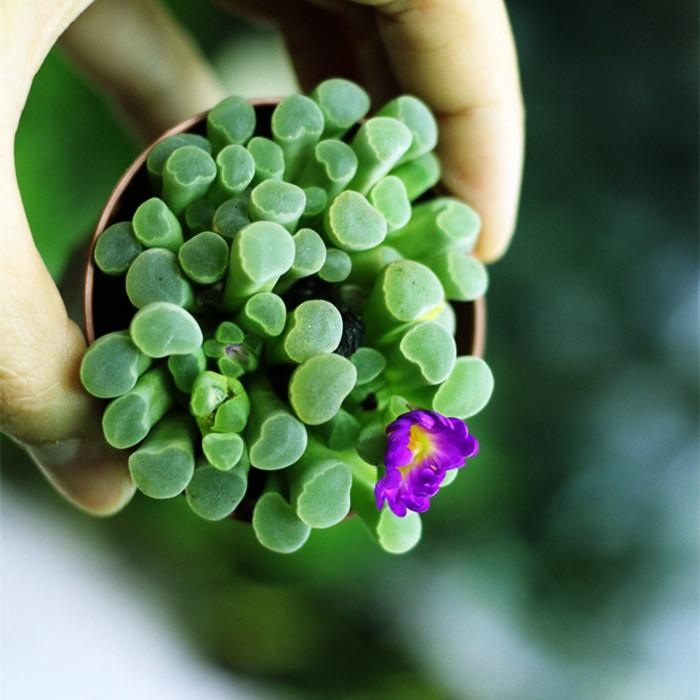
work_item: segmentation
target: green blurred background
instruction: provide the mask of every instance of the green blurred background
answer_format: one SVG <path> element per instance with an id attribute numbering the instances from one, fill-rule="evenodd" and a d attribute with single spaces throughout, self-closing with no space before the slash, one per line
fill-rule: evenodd
<path id="1" fill-rule="evenodd" d="M 412 553 L 396 558 L 377 549 L 356 519 L 327 531 L 315 531 L 304 549 L 290 556 L 264 551 L 245 524 L 200 521 L 180 498 L 161 503 L 137 496 L 121 514 L 97 521 L 67 506 L 12 444 L 3 441 L 4 651 L 6 688 L 26 690 L 45 681 L 52 697 L 190 697 L 184 681 L 147 692 L 149 669 L 162 656 L 147 626 L 159 625 L 184 642 L 183 658 L 200 659 L 197 679 L 214 674 L 222 685 L 212 689 L 202 680 L 197 697 L 502 699 L 557 698 L 663 699 L 696 698 L 698 645 L 697 107 L 697 5 L 691 2 L 512 0 L 508 5 L 519 50 L 528 121 L 526 168 L 518 232 L 506 258 L 491 269 L 487 358 L 497 380 L 489 407 L 468 423 L 482 451 L 424 517 L 424 539 Z M 17 169 L 26 209 L 40 251 L 57 280 L 93 226 L 114 183 L 142 146 L 97 91 L 54 50 L 35 81 L 17 138 Z M 235 21 L 213 5 L 171 0 L 172 10 L 189 26 L 235 93 L 277 93 L 292 80 L 273 34 Z M 114 621 L 102 607 L 129 610 L 131 598 L 145 601 L 143 622 L 122 638 L 135 657 L 108 694 L 78 683 L 109 651 Z M 97 593 L 84 593 L 80 585 L 48 579 L 47 563 L 111 577 L 96 581 Z M 85 650 L 58 676 L 48 660 L 63 644 Z M 12 662 L 34 650 L 48 661 L 32 666 L 33 681 L 11 679 L 24 671 Z M 94 628 L 75 626 L 73 605 L 89 617 L 94 606 Z M 38 636 L 26 650 L 20 642 L 24 625 Z M 53 647 L 42 631 L 59 630 Z"/>

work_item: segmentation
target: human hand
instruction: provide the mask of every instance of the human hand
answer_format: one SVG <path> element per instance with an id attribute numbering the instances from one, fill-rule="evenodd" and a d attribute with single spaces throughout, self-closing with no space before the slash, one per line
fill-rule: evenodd
<path id="1" fill-rule="evenodd" d="M 424 100 L 437 117 L 440 137 L 436 150 L 443 167 L 442 185 L 469 204 L 482 216 L 482 229 L 475 252 L 483 262 L 492 262 L 504 255 L 514 231 L 519 197 L 524 145 L 524 115 L 516 55 L 507 14 L 502 0 L 220 0 L 242 14 L 274 23 L 282 32 L 303 89 L 308 92 L 323 79 L 337 75 L 355 80 L 369 91 L 376 106 L 399 93 L 410 93 Z"/>
<path id="2" fill-rule="evenodd" d="M 516 59 L 505 10 L 499 0 L 392 1 L 372 0 L 287 0 L 233 1 L 228 3 L 247 15 L 254 13 L 279 23 L 304 88 L 334 74 L 349 77 L 364 84 L 377 102 L 399 91 L 419 95 L 437 114 L 441 136 L 438 148 L 443 164 L 443 182 L 453 193 L 469 202 L 482 214 L 483 230 L 476 253 L 486 262 L 497 259 L 506 249 L 514 227 L 522 167 L 523 117 Z M 88 511 L 105 514 L 119 510 L 134 494 L 125 459 L 103 444 L 99 423 L 100 406 L 82 390 L 77 371 L 86 346 L 81 331 L 68 318 L 61 298 L 34 246 L 17 187 L 13 157 L 14 135 L 33 77 L 57 37 L 92 1 L 67 0 L 47 6 L 39 0 L 9 3 L 4 12 L 2 34 L 3 97 L 0 133 L 2 172 L 1 306 L 2 342 L 0 349 L 0 429 L 22 442 L 52 482 L 71 500 Z M 99 0 L 64 37 L 65 46 L 109 90 L 146 135 L 153 136 L 183 118 L 211 106 L 223 97 L 223 90 L 199 52 L 153 0 Z"/>
<path id="3" fill-rule="evenodd" d="M 400 93 L 410 93 L 424 100 L 438 119 L 440 139 L 436 149 L 443 166 L 443 184 L 458 197 L 469 203 L 482 217 L 483 225 L 475 253 L 483 262 L 493 262 L 503 255 L 513 235 L 519 198 L 524 142 L 524 115 L 516 55 L 506 10 L 502 0 L 217 0 L 243 16 L 273 23 L 282 32 L 303 91 L 308 92 L 327 77 L 342 76 L 365 86 L 377 106 Z M 154 1 L 117 3 L 113 0 L 101 0 L 101 12 L 90 10 L 67 35 L 65 44 L 79 61 L 102 80 L 151 137 L 178 121 L 169 117 L 179 114 L 184 118 L 195 112 L 183 113 L 183 91 L 193 96 L 190 102 L 204 102 L 212 92 L 211 80 L 204 80 L 204 88 L 189 77 L 191 58 L 180 60 L 180 72 L 172 71 L 161 58 L 182 52 L 179 38 L 162 47 L 163 28 L 148 41 L 133 40 L 154 12 Z M 153 65 L 175 81 L 168 91 L 168 79 L 161 79 L 156 99 L 147 93 L 152 89 L 146 80 L 139 86 L 141 76 L 153 71 Z M 124 26 L 124 5 L 133 6 L 134 26 Z M 110 28 L 118 13 L 120 30 L 116 37 Z M 115 55 L 130 57 L 127 65 L 114 60 Z"/>
<path id="4" fill-rule="evenodd" d="M 79 377 L 80 362 L 85 351 L 85 340 L 79 327 L 68 318 L 62 298 L 35 248 L 18 189 L 14 163 L 14 136 L 33 78 L 51 47 L 71 22 L 91 4 L 91 0 L 64 0 L 48 3 L 38 0 L 9 0 L 3 6 L 1 55 L 2 69 L 2 109 L 0 123 L 1 210 L 0 267 L 0 429 L 22 444 L 56 488 L 76 505 L 95 514 L 111 514 L 129 501 L 134 491 L 124 454 L 110 449 L 103 440 L 100 422 L 101 404 L 84 392 Z M 99 0 L 69 32 L 77 53 L 91 51 L 93 72 L 133 118 L 146 136 L 156 135 L 175 122 L 210 107 L 224 96 L 224 91 L 191 40 L 176 27 L 155 0 Z"/>

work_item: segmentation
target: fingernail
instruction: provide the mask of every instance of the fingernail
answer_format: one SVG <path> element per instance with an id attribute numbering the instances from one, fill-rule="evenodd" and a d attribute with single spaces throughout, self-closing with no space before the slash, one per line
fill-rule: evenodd
<path id="1" fill-rule="evenodd" d="M 115 513 L 125 506 L 134 493 L 134 485 L 130 477 L 125 456 L 111 451 L 103 444 L 91 440 L 77 439 L 46 445 L 24 445 L 25 449 L 56 489 L 73 504 L 94 515 L 107 516 Z"/>

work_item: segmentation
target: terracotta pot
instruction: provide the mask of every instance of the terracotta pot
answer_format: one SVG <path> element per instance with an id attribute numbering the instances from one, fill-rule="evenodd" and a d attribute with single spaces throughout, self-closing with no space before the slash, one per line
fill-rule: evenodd
<path id="1" fill-rule="evenodd" d="M 98 237 L 107 227 L 116 222 L 131 219 L 136 207 L 149 196 L 152 196 L 145 165 L 148 154 L 156 142 L 170 135 L 190 131 L 204 135 L 207 111 L 178 124 L 167 131 L 139 155 L 119 180 L 104 208 L 92 237 L 86 262 L 83 296 L 84 327 L 88 343 L 108 332 L 127 328 L 134 311 L 125 295 L 123 279 L 103 275 L 95 266 L 93 260 L 94 249 Z M 458 323 L 456 337 L 459 354 L 483 357 L 486 332 L 486 305 L 483 297 L 473 302 L 453 303 L 457 316 Z M 256 135 L 269 136 L 266 126 L 273 109 L 281 99 L 250 99 L 258 114 L 258 124 Z"/>
<path id="2" fill-rule="evenodd" d="M 207 111 L 180 123 L 167 131 L 139 155 L 119 180 L 100 217 L 90 243 L 85 270 L 83 297 L 84 326 L 88 343 L 109 332 L 127 328 L 134 313 L 125 291 L 123 278 L 105 275 L 95 266 L 93 259 L 96 242 L 101 233 L 113 223 L 131 219 L 136 208 L 152 194 L 146 167 L 147 156 L 155 143 L 165 137 L 188 131 L 205 135 Z M 457 317 L 457 330 L 456 337 L 458 354 L 482 357 L 484 351 L 486 328 L 486 305 L 483 297 L 473 302 L 453 303 Z M 255 99 L 250 101 L 256 109 L 258 120 L 255 135 L 270 137 L 269 126 L 271 113 L 280 99 Z M 229 518 L 250 523 L 254 506 L 264 484 L 250 482 L 245 498 Z M 435 194 L 441 194 L 436 187 Z"/>

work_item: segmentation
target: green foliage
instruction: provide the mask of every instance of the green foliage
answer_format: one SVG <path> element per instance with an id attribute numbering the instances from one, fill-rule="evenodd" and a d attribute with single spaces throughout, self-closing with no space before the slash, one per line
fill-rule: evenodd
<path id="1" fill-rule="evenodd" d="M 245 334 L 241 328 L 236 324 L 230 321 L 224 321 L 218 325 L 215 331 L 214 340 L 220 343 L 239 343 L 243 341 L 245 337 Z"/>
<path id="2" fill-rule="evenodd" d="M 211 227 L 213 231 L 219 234 L 229 241 L 244 227 L 250 223 L 246 202 L 241 198 L 233 198 L 228 200 L 215 209 L 211 221 Z"/>
<path id="3" fill-rule="evenodd" d="M 323 115 L 324 122 L 323 133 L 323 138 L 340 138 L 355 124 L 365 117 L 370 107 L 370 100 L 366 91 L 358 85 L 348 80 L 340 78 L 334 78 L 323 81 L 312 92 L 310 96 L 319 106 Z"/>
<path id="4" fill-rule="evenodd" d="M 390 236 L 390 242 L 405 258 L 422 259 L 453 250 L 469 252 L 475 244 L 480 227 L 480 218 L 476 212 L 465 203 L 450 197 L 442 197 L 414 206 L 410 222 Z"/>
<path id="5" fill-rule="evenodd" d="M 218 520 L 228 517 L 236 508 L 244 497 L 248 485 L 247 468 L 240 464 L 229 470 L 223 471 L 205 462 L 197 467 L 186 489 L 186 495 L 188 503 L 194 512 L 208 520 Z"/>
<path id="6" fill-rule="evenodd" d="M 285 164 L 284 153 L 281 147 L 273 141 L 265 137 L 254 136 L 246 146 L 254 160 L 255 168 L 255 174 L 252 182 L 254 185 L 269 179 L 281 180 L 285 170 Z"/>
<path id="7" fill-rule="evenodd" d="M 156 197 L 152 197 L 141 204 L 135 211 L 132 222 L 133 230 L 136 237 L 145 248 L 165 248 L 176 253 L 184 241 L 182 228 L 175 214 L 171 211 L 163 200 Z"/>
<path id="8" fill-rule="evenodd" d="M 286 182 L 274 180 L 267 180 L 257 185 L 251 192 L 248 206 L 249 216 L 252 221 L 271 221 L 280 224 L 291 232 L 296 231 L 296 225 L 304 212 L 306 203 L 306 198 L 303 190 L 295 185 Z"/>
<path id="9" fill-rule="evenodd" d="M 344 251 L 337 248 L 327 248 L 325 263 L 318 272 L 319 278 L 330 283 L 336 283 L 344 281 L 350 274 L 352 267 L 352 261 L 349 255 Z"/>
<path id="10" fill-rule="evenodd" d="M 324 230 L 331 243 L 339 248 L 349 251 L 357 251 L 370 249 L 376 247 L 384 240 L 387 230 L 386 221 L 379 211 L 372 206 L 362 194 L 348 190 L 341 193 L 333 200 L 326 213 L 324 221 Z"/>
<path id="11" fill-rule="evenodd" d="M 439 277 L 447 299 L 455 301 L 472 301 L 484 295 L 488 286 L 488 273 L 483 263 L 461 250 L 452 250 L 427 259 L 426 264 Z"/>
<path id="12" fill-rule="evenodd" d="M 378 466 L 383 464 L 385 452 L 386 452 L 387 439 L 383 422 L 376 418 L 364 424 L 358 434 L 355 446 L 357 453 L 361 459 L 369 465 Z"/>
<path id="13" fill-rule="evenodd" d="M 457 330 L 457 317 L 453 306 L 447 301 L 443 301 L 434 312 L 429 315 L 431 319 L 439 323 L 448 330 L 449 334 L 454 336 Z"/>
<path id="14" fill-rule="evenodd" d="M 410 131 L 412 138 L 410 146 L 401 157 L 400 163 L 412 160 L 432 151 L 437 144 L 438 132 L 436 120 L 429 108 L 419 99 L 410 95 L 403 95 L 393 99 L 382 107 L 377 114 L 378 116 L 391 117 L 395 118 L 405 125 Z"/>
<path id="15" fill-rule="evenodd" d="M 88 348 L 81 362 L 80 375 L 83 385 L 89 393 L 99 398 L 114 398 L 131 390 L 135 385 L 140 375 L 150 367 L 152 360 L 136 347 L 127 331 L 118 331 L 101 336 Z"/>
<path id="16" fill-rule="evenodd" d="M 250 411 L 250 401 L 247 394 L 239 381 L 240 390 L 220 405 L 217 409 L 214 418 L 214 422 L 211 429 L 216 432 L 239 432 L 243 430 L 247 422 Z M 229 378 L 230 382 L 237 381 L 233 378 Z"/>
<path id="17" fill-rule="evenodd" d="M 277 336 L 284 330 L 286 319 L 286 305 L 281 297 L 271 292 L 261 292 L 249 297 L 240 313 L 235 319 L 241 328 L 262 338 L 272 338 Z"/>
<path id="18" fill-rule="evenodd" d="M 357 172 L 358 160 L 352 148 L 344 142 L 334 139 L 328 139 L 319 142 L 314 148 L 312 153 L 298 179 L 302 186 L 314 185 L 324 189 L 331 198 L 339 194 L 352 179 Z"/>
<path id="19" fill-rule="evenodd" d="M 128 268 L 143 249 L 142 245 L 135 236 L 131 222 L 118 222 L 108 227 L 99 237 L 95 246 L 94 256 L 95 262 L 99 269 L 106 274 L 116 276 L 126 275 Z"/>
<path id="20" fill-rule="evenodd" d="M 201 330 L 195 318 L 183 308 L 169 302 L 152 302 L 141 308 L 134 316 L 130 325 L 130 333 L 134 342 L 143 353 L 154 358 L 160 358 L 176 354 L 189 354 L 196 351 L 201 345 L 203 339 Z"/>
<path id="21" fill-rule="evenodd" d="M 206 122 L 207 137 L 211 143 L 213 152 L 217 154 L 224 148 L 231 144 L 245 144 L 253 134 L 256 124 L 256 116 L 255 111 L 249 101 L 237 96 L 232 96 L 218 103 L 208 114 Z"/>
<path id="22" fill-rule="evenodd" d="M 149 153 L 146 164 L 147 169 L 152 183 L 155 190 L 162 188 L 162 175 L 165 164 L 171 154 L 177 149 L 183 146 L 195 146 L 204 150 L 207 154 L 211 154 L 212 150 L 211 144 L 208 139 L 198 134 L 186 132 L 184 133 L 174 134 L 160 140 L 155 144 Z"/>
<path id="23" fill-rule="evenodd" d="M 175 214 L 180 216 L 190 204 L 204 197 L 217 175 L 217 164 L 208 152 L 196 146 L 183 146 L 174 150 L 165 163 L 162 173 L 162 195 L 164 200 Z"/>
<path id="24" fill-rule="evenodd" d="M 284 176 L 289 181 L 293 181 L 297 172 L 308 156 L 310 151 L 320 138 L 324 127 L 324 120 L 323 115 L 317 104 L 307 97 L 302 95 L 293 95 L 282 100 L 274 110 L 271 119 L 271 128 L 274 140 L 278 143 L 284 152 L 285 166 Z"/>
<path id="25" fill-rule="evenodd" d="M 456 314 L 447 300 L 470 301 L 485 291 L 488 279 L 483 265 L 467 254 L 476 241 L 480 219 L 467 205 L 451 197 L 424 197 L 440 176 L 435 154 L 436 122 L 423 103 L 413 97 L 396 97 L 368 121 L 369 98 L 362 88 L 344 79 L 329 79 L 307 97 L 296 95 L 280 101 L 267 124 L 257 124 L 256 110 L 244 98 L 229 97 L 209 112 L 205 135 L 182 133 L 157 142 L 145 165 L 154 191 L 130 216 L 106 228 L 95 246 L 95 262 L 102 273 L 124 278 L 124 290 L 134 309 L 129 329 L 101 337 L 87 351 L 80 370 L 83 383 L 95 396 L 111 399 L 102 418 L 107 442 L 118 448 L 135 448 L 129 466 L 138 488 L 154 498 L 169 498 L 185 492 L 191 510 L 208 520 L 229 517 L 245 497 L 256 538 L 271 551 L 292 552 L 304 544 L 312 528 L 330 528 L 354 510 L 382 548 L 397 553 L 409 550 L 420 538 L 421 520 L 413 511 L 403 518 L 376 507 L 372 489 L 383 469 L 389 423 L 413 408 L 432 409 L 449 416 L 468 417 L 486 405 L 494 384 L 490 371 L 481 359 L 455 356 Z M 250 467 L 254 476 L 251 495 L 247 493 Z"/>
<path id="26" fill-rule="evenodd" d="M 185 211 L 184 218 L 184 222 L 189 233 L 192 235 L 205 231 L 211 230 L 213 226 L 213 219 L 217 208 L 209 199 L 199 199 L 190 204 Z"/>
<path id="27" fill-rule="evenodd" d="M 273 471 L 287 467 L 299 460 L 307 446 L 307 433 L 303 424 L 293 416 L 289 408 L 277 395 L 270 385 L 260 376 L 250 382 L 248 389 L 251 401 L 251 413 L 245 432 L 246 441 L 248 445 L 251 464 L 258 469 Z"/>
<path id="28" fill-rule="evenodd" d="M 103 432 L 108 443 L 117 448 L 127 448 L 135 445 L 145 438 L 151 429 L 173 405 L 174 401 L 169 376 L 165 367 L 160 366 L 153 368 L 141 375 L 132 389 L 111 401 L 106 408 L 102 420 Z"/>
<path id="29" fill-rule="evenodd" d="M 126 275 L 125 288 L 130 302 L 138 309 L 155 302 L 166 302 L 187 308 L 192 308 L 194 301 L 194 294 L 191 286 L 178 262 L 178 255 L 164 248 L 151 248 L 140 253 L 132 263 Z"/>
<path id="30" fill-rule="evenodd" d="M 238 332 L 236 340 L 233 333 L 225 338 L 217 331 L 215 338 L 206 341 L 204 345 L 205 354 L 216 361 L 216 365 L 221 373 L 228 377 L 236 378 L 247 372 L 254 372 L 258 366 L 263 343 L 262 338 L 252 334 L 244 334 L 241 328 L 229 322 L 224 322 L 236 328 Z"/>
<path id="31" fill-rule="evenodd" d="M 424 265 L 412 260 L 399 260 L 388 264 L 380 273 L 371 291 L 364 310 L 364 318 L 369 338 L 386 343 L 392 336 L 386 332 L 421 319 L 436 311 L 444 298 L 444 292 L 439 280 L 433 272 Z"/>
<path id="32" fill-rule="evenodd" d="M 481 411 L 490 399 L 494 386 L 493 375 L 488 365 L 480 358 L 469 356 L 457 358 L 455 365 L 445 382 L 436 389 L 432 398 L 432 409 L 441 413 L 465 419 Z"/>
<path id="33" fill-rule="evenodd" d="M 365 384 L 377 378 L 384 370 L 386 366 L 386 360 L 382 353 L 375 349 L 370 347 L 360 347 L 349 358 L 356 368 L 357 372 L 357 377 L 356 384 L 359 385 Z"/>
<path id="34" fill-rule="evenodd" d="M 278 286 L 283 290 L 289 287 L 295 280 L 312 275 L 320 270 L 325 262 L 327 251 L 323 240 L 316 231 L 309 228 L 300 228 L 293 236 L 295 251 L 294 259 L 291 267 L 280 280 Z"/>
<path id="35" fill-rule="evenodd" d="M 190 408 L 192 415 L 198 418 L 203 418 L 214 412 L 227 398 L 229 391 L 227 378 L 225 376 L 212 371 L 204 370 L 194 380 L 191 391 Z"/>
<path id="36" fill-rule="evenodd" d="M 387 245 L 380 245 L 372 249 L 351 253 L 352 267 L 348 280 L 361 287 L 370 289 L 381 272 L 389 263 L 403 259 L 401 255 L 393 248 Z"/>
<path id="37" fill-rule="evenodd" d="M 333 352 L 338 346 L 342 337 L 343 325 L 341 314 L 333 304 L 324 300 L 310 300 L 304 302 L 287 315 L 287 320 L 284 332 L 277 341 L 270 345 L 270 355 L 271 361 L 300 363 L 315 355 Z"/>
<path id="38" fill-rule="evenodd" d="M 294 465 L 284 472 L 288 481 L 291 502 L 299 519 L 312 528 L 326 528 L 338 523 L 348 515 L 350 508 L 350 491 L 352 480 L 351 468 L 336 456 L 334 452 L 311 440 L 302 458 Z"/>
<path id="39" fill-rule="evenodd" d="M 341 408 L 331 419 L 316 427 L 315 433 L 330 450 L 337 454 L 344 452 L 353 450 L 360 430 L 360 424 L 357 418 L 349 412 Z"/>
<path id="40" fill-rule="evenodd" d="M 290 504 L 278 491 L 271 490 L 264 493 L 258 500 L 253 511 L 252 526 L 257 538 L 266 548 L 279 553 L 290 553 L 299 549 L 307 540 L 311 530 L 310 526 L 301 521 Z"/>
<path id="41" fill-rule="evenodd" d="M 399 229 L 407 224 L 411 216 L 411 207 L 406 188 L 401 179 L 393 175 L 389 175 L 376 183 L 369 192 L 369 201 L 383 216 L 387 225 L 387 233 Z"/>
<path id="42" fill-rule="evenodd" d="M 310 226 L 316 226 L 326 208 L 328 201 L 328 197 L 325 191 L 320 187 L 316 186 L 312 186 L 303 189 L 305 200 L 305 204 L 303 213 L 299 220 L 299 226 L 309 227 Z"/>
<path id="43" fill-rule="evenodd" d="M 390 172 L 410 147 L 412 140 L 412 135 L 408 128 L 399 121 L 391 117 L 373 117 L 361 125 L 352 141 L 351 146 L 358 158 L 358 166 L 356 174 L 349 184 L 349 188 L 364 194 L 379 180 Z"/>
<path id="44" fill-rule="evenodd" d="M 189 483 L 194 471 L 194 449 L 191 423 L 185 413 L 174 412 L 164 417 L 155 427 L 141 445 L 129 456 L 129 468 L 132 478 L 139 489 L 148 496 L 158 499 L 171 498 L 181 493 Z"/>
<path id="45" fill-rule="evenodd" d="M 427 320 L 412 325 L 392 347 L 387 359 L 387 377 L 391 383 L 401 386 L 405 384 L 426 384 L 435 385 L 445 381 L 454 366 L 456 355 L 456 345 L 453 336 L 440 324 L 432 320 Z"/>
<path id="46" fill-rule="evenodd" d="M 290 380 L 288 393 L 290 404 L 299 418 L 308 425 L 318 425 L 331 419 L 338 411 L 343 401 L 354 387 L 357 374 L 355 367 L 348 359 L 336 354 L 320 354 L 308 358 L 295 369 Z"/>
<path id="47" fill-rule="evenodd" d="M 193 352 L 189 354 L 172 355 L 168 357 L 167 364 L 176 386 L 182 393 L 189 394 L 192 390 L 196 377 L 206 369 L 207 359 L 202 348 L 198 348 Z"/>
<path id="48" fill-rule="evenodd" d="M 231 469 L 237 465 L 241 459 L 243 455 L 245 447 L 245 443 L 240 434 L 233 432 L 225 433 L 215 432 L 211 432 L 204 435 L 202 439 L 202 450 L 208 462 L 216 469 L 226 471 Z"/>
<path id="49" fill-rule="evenodd" d="M 217 233 L 210 231 L 202 231 L 184 243 L 179 249 L 178 258 L 181 268 L 188 277 L 199 284 L 211 284 L 218 281 L 224 277 L 228 266 L 229 248 L 225 240 Z"/>
<path id="50" fill-rule="evenodd" d="M 216 155 L 216 175 L 214 183 L 210 189 L 209 196 L 216 201 L 223 201 L 239 195 L 245 190 L 255 175 L 256 167 L 254 159 L 250 152 L 243 146 L 239 144 L 232 144 L 225 147 Z"/>
<path id="51" fill-rule="evenodd" d="M 392 395 L 387 401 L 383 412 L 381 422 L 387 425 L 397 419 L 401 415 L 410 410 L 410 403 L 402 396 L 396 395 Z"/>
<path id="52" fill-rule="evenodd" d="M 401 518 L 395 515 L 388 509 L 378 510 L 374 498 L 374 483 L 355 474 L 351 490 L 351 506 L 371 535 L 382 549 L 390 553 L 397 554 L 405 553 L 414 547 L 420 540 L 422 529 L 419 513 L 409 511 L 405 517 Z"/>
<path id="53" fill-rule="evenodd" d="M 419 157 L 402 163 L 391 171 L 391 175 L 397 177 L 403 182 L 409 201 L 413 202 L 439 182 L 441 175 L 441 165 L 434 153 L 430 152 Z"/>
<path id="54" fill-rule="evenodd" d="M 246 299 L 253 294 L 265 291 L 271 291 L 278 280 L 293 264 L 295 251 L 294 242 L 289 232 L 278 223 L 270 221 L 259 221 L 247 225 L 238 232 L 232 244 L 229 265 L 229 271 L 224 292 L 223 302 L 225 307 L 233 311 L 240 309 L 244 304 Z"/>

